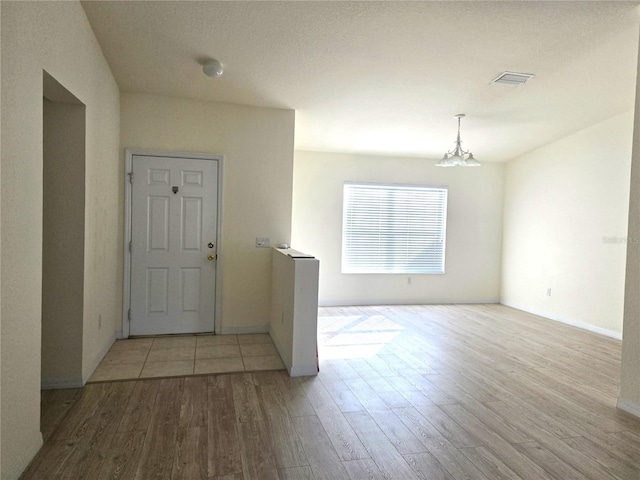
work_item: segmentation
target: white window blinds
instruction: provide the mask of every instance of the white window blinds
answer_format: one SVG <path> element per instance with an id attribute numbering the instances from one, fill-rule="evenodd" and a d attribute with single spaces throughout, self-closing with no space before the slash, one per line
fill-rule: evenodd
<path id="1" fill-rule="evenodd" d="M 447 188 L 401 185 L 365 184 L 345 183 L 344 188 L 342 251 L 342 273 L 409 273 L 440 274 L 444 273 L 447 196 Z"/>

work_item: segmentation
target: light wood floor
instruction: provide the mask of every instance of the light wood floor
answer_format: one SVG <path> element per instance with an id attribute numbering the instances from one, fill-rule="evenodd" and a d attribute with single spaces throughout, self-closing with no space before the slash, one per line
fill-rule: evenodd
<path id="1" fill-rule="evenodd" d="M 317 378 L 289 378 L 285 372 L 259 372 L 91 384 L 80 390 L 46 392 L 43 396 L 43 431 L 48 440 L 22 479 L 209 479 L 242 480 L 299 479 L 486 480 L 509 479 L 538 480 L 547 479 L 640 480 L 640 420 L 615 409 L 620 365 L 620 342 L 568 327 L 499 305 L 434 306 L 327 308 L 320 310 L 321 372 Z"/>

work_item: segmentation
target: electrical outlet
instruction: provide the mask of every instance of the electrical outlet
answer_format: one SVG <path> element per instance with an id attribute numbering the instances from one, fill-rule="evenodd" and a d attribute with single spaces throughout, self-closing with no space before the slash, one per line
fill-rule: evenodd
<path id="1" fill-rule="evenodd" d="M 550 298 L 551 294 L 551 288 L 548 288 L 547 291 L 547 296 L 549 296 Z"/>
<path id="2" fill-rule="evenodd" d="M 410 284 L 408 285 L 412 284 L 412 277 L 407 277 L 407 284 Z"/>
<path id="3" fill-rule="evenodd" d="M 263 248 L 269 248 L 270 246 L 270 238 L 268 237 L 256 237 L 256 247 Z"/>

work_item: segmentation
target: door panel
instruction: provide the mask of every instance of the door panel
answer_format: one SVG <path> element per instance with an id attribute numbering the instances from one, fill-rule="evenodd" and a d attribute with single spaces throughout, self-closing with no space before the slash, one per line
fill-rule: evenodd
<path id="1" fill-rule="evenodd" d="M 180 273 L 181 275 L 181 306 L 183 312 L 199 312 L 200 287 L 201 268 L 182 268 Z"/>
<path id="2" fill-rule="evenodd" d="M 148 201 L 148 231 L 147 235 L 148 247 L 148 251 L 169 251 L 169 209 L 170 197 L 149 196 Z"/>
<path id="3" fill-rule="evenodd" d="M 169 272 L 167 268 L 147 268 L 147 290 L 146 294 L 147 302 L 146 314 L 159 313 L 168 313 L 168 274 Z"/>
<path id="4" fill-rule="evenodd" d="M 131 309 L 130 335 L 143 335 L 181 333 L 212 332 L 214 328 L 216 252 L 217 234 L 218 164 L 216 160 L 159 157 L 134 155 L 132 159 L 132 198 Z M 213 260 L 207 260 L 213 254 Z"/>
<path id="5" fill-rule="evenodd" d="M 182 198 L 182 251 L 201 251 L 202 229 L 202 198 Z"/>

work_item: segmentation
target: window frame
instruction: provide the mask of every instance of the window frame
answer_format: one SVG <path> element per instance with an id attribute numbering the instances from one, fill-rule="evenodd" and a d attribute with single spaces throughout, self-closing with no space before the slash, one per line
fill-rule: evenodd
<path id="1" fill-rule="evenodd" d="M 445 274 L 448 205 L 448 186 L 439 185 L 409 184 L 346 181 L 343 185 L 343 211 L 341 241 L 341 274 L 417 275 L 440 275 Z M 353 229 L 349 222 L 353 217 L 353 196 L 348 191 L 353 187 L 370 187 L 370 193 L 376 190 L 385 191 L 393 197 L 393 192 L 400 192 L 410 190 L 422 190 L 426 193 L 442 197 L 438 201 L 429 204 L 424 201 L 420 203 L 420 208 L 437 211 L 439 219 L 434 222 L 425 221 L 422 226 L 426 228 L 432 223 L 436 225 L 439 231 L 435 236 L 432 231 L 425 231 L 421 234 L 428 238 L 437 236 L 440 247 L 437 255 L 433 257 L 437 263 L 437 268 L 428 268 L 430 260 L 421 263 L 422 268 L 408 268 L 411 250 L 406 251 L 407 259 L 402 265 L 397 262 L 385 260 L 375 262 L 375 253 L 371 254 L 371 263 L 360 267 L 354 264 L 353 255 L 349 258 L 349 254 L 354 248 L 349 248 L 348 243 L 352 241 L 353 235 L 347 236 Z M 392 209 L 404 205 L 396 198 L 402 195 L 398 195 L 388 203 L 379 202 L 380 208 Z M 397 248 L 397 239 L 388 234 L 386 245 L 392 244 L 393 249 Z M 434 243 L 426 241 L 417 246 L 413 244 L 413 250 L 419 249 L 420 245 L 424 248 L 433 248 Z M 384 216 L 379 214 L 378 219 L 382 218 L 385 224 L 389 224 L 390 220 L 395 224 L 393 215 Z M 383 241 L 374 247 L 378 253 L 385 244 Z M 405 235 L 408 239 L 411 233 L 407 227 L 400 236 Z M 391 256 L 401 256 L 394 250 Z M 367 208 L 363 202 L 359 208 Z M 405 223 L 411 222 L 405 218 Z"/>

